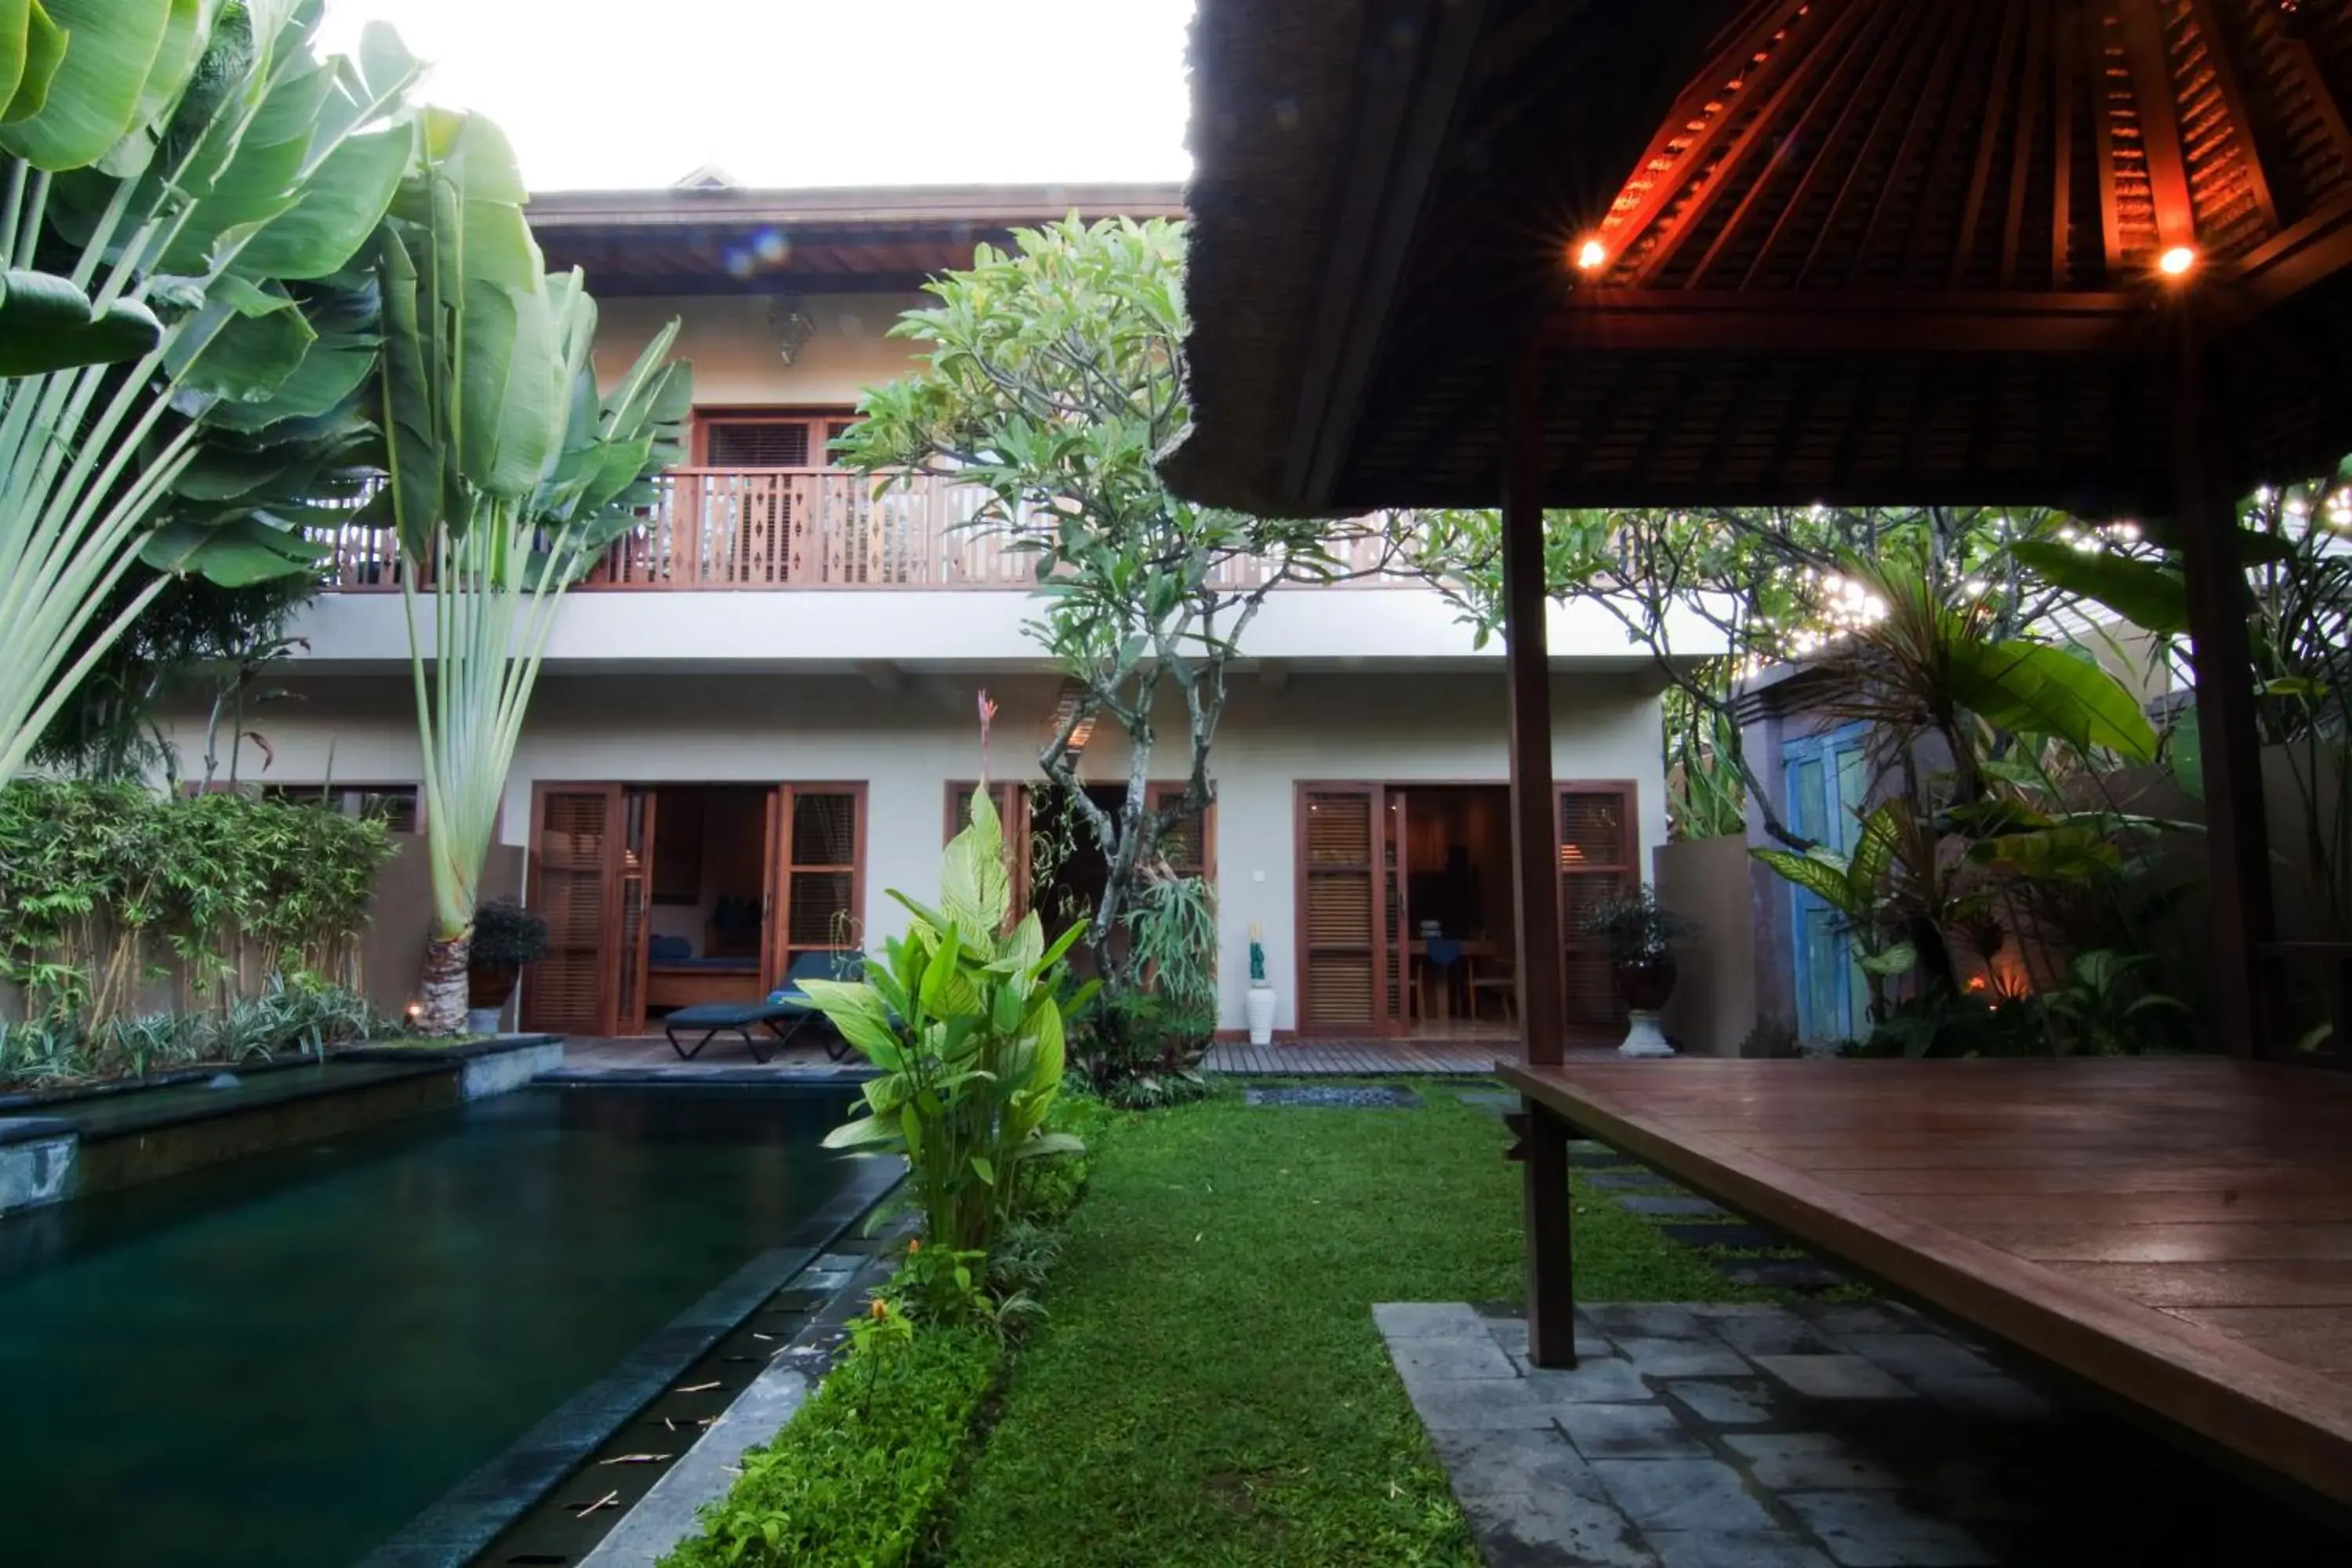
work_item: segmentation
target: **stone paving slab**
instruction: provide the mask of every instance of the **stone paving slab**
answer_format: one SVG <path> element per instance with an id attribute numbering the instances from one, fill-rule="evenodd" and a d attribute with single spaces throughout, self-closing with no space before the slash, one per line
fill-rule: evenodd
<path id="1" fill-rule="evenodd" d="M 1691 1218 L 1704 1216 L 1729 1217 L 1727 1212 L 1707 1199 L 1685 1195 L 1647 1195 L 1638 1194 L 1616 1198 L 1617 1205 L 1630 1213 L 1658 1217 Z"/>
<path id="2" fill-rule="evenodd" d="M 2026 1384 L 1981 1347 L 1889 1303 L 1607 1304 L 1579 1307 L 1576 1369 L 1530 1368 L 1524 1321 L 1463 1303 L 1382 1303 L 1372 1310 L 1394 1364 L 1491 1568 L 2187 1568 L 2215 1563 L 2352 1564 L 2352 1540 L 2113 1415 Z"/>

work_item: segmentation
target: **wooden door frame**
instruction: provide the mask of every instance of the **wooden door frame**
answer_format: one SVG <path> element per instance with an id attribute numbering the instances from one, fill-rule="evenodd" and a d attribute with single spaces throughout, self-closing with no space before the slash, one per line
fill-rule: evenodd
<path id="1" fill-rule="evenodd" d="M 1307 869 L 1305 818 L 1307 794 L 1365 790 L 1370 792 L 1376 828 L 1384 831 L 1386 795 L 1391 790 L 1403 791 L 1408 800 L 1414 790 L 1483 788 L 1510 790 L 1507 779 L 1451 777 L 1418 779 L 1294 779 L 1293 849 L 1294 989 L 1297 994 L 1296 1031 L 1303 1037 L 1327 1034 L 1307 1019 Z M 1556 921 L 1561 929 L 1563 969 L 1569 948 L 1559 862 L 1560 798 L 1570 794 L 1616 793 L 1623 800 L 1626 861 L 1637 884 L 1650 882 L 1641 861 L 1640 784 L 1633 779 L 1553 779 L 1549 814 L 1553 845 L 1548 861 Z M 1381 898 L 1379 841 L 1374 847 L 1373 1011 L 1376 1016 L 1384 1009 L 1388 968 L 1400 959 L 1380 939 Z M 1526 973 L 1525 955 L 1518 951 L 1520 932 L 1509 934 L 1515 976 Z M 1410 919 L 1395 944 L 1400 947 L 1410 941 Z M 1566 994 L 1562 991 L 1563 1024 L 1566 1027 Z"/>
<path id="2" fill-rule="evenodd" d="M 1370 929 L 1368 933 L 1371 964 L 1370 1006 L 1375 1021 L 1374 1032 L 1383 1032 L 1378 1022 L 1385 1005 L 1388 957 L 1380 930 L 1382 900 L 1381 856 L 1385 813 L 1384 784 L 1366 780 L 1294 780 L 1293 847 L 1294 868 L 1294 1028 L 1299 1037 L 1344 1036 L 1345 1029 L 1320 1026 L 1310 1020 L 1308 1003 L 1309 947 L 1307 894 L 1310 882 L 1307 820 L 1310 795 L 1337 795 L 1364 792 L 1370 803 Z"/>
<path id="3" fill-rule="evenodd" d="M 1550 859 L 1555 909 L 1561 935 L 1562 1017 L 1563 1038 L 1580 1029 L 1590 1030 L 1591 1026 L 1570 1023 L 1568 1017 L 1567 963 L 1573 944 L 1582 941 L 1582 933 L 1570 931 L 1567 923 L 1561 867 L 1559 863 L 1560 837 L 1559 826 L 1561 796 L 1575 794 L 1617 793 L 1623 803 L 1622 834 L 1625 853 L 1622 864 L 1629 868 L 1635 888 L 1654 881 L 1643 863 L 1639 783 L 1630 779 L 1574 780 L 1555 778 L 1552 784 L 1551 824 L 1553 845 Z"/>
<path id="4" fill-rule="evenodd" d="M 530 840 L 526 847 L 525 891 L 528 908 L 544 909 L 541 845 L 546 833 L 547 799 L 553 795 L 604 794 L 607 804 L 604 900 L 604 910 L 599 940 L 599 973 L 594 1035 L 612 1037 L 615 1032 L 619 984 L 620 922 L 618 916 L 620 845 L 624 828 L 622 815 L 626 784 L 610 781 L 533 781 Z M 527 968 L 523 978 L 525 988 L 518 1014 L 534 1000 L 529 988 L 530 975 Z"/>
<path id="5" fill-rule="evenodd" d="M 626 885 L 627 810 L 631 795 L 640 797 L 643 806 L 644 845 L 638 886 L 637 938 L 634 952 L 620 954 L 615 968 L 614 1034 L 643 1035 L 646 1029 L 646 987 L 649 976 L 650 918 L 654 868 L 656 845 L 658 792 L 663 784 L 632 784 L 623 786 L 621 857 L 615 875 L 615 889 Z M 634 970 L 629 993 L 634 998 L 634 1012 L 626 1018 L 620 1016 L 618 977 L 623 964 Z M 627 931 L 627 910 L 616 907 L 624 939 Z"/>
<path id="6" fill-rule="evenodd" d="M 826 944 L 795 944 L 789 942 L 792 812 L 796 794 L 853 795 L 853 854 L 850 865 L 849 918 L 856 931 L 856 952 L 866 949 L 865 886 L 868 873 L 869 804 L 867 781 L 780 781 L 767 786 L 772 833 L 763 872 L 762 979 L 770 991 L 782 984 L 795 949 L 823 949 Z"/>

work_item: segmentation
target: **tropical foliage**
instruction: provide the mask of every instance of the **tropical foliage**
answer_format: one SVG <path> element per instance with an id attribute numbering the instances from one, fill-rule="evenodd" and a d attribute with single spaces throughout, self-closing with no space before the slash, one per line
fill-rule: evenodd
<path id="1" fill-rule="evenodd" d="M 1214 799 L 1209 764 L 1233 657 L 1271 589 L 1346 574 L 1345 553 L 1367 531 L 1353 525 L 1262 519 L 1192 505 L 1162 486 L 1153 458 L 1190 424 L 1177 351 L 1188 326 L 1181 293 L 1182 228 L 1167 221 L 1070 221 L 1017 235 L 1012 251 L 980 246 L 972 266 L 926 285 L 938 304 L 907 312 L 893 334 L 932 343 L 917 372 L 864 395 L 861 421 L 836 446 L 845 462 L 879 476 L 908 469 L 950 472 L 988 497 L 975 526 L 1001 532 L 1034 556 L 1043 609 L 1029 629 L 1071 681 L 1071 693 L 1040 753 L 1040 767 L 1098 847 L 1108 870 L 1085 932 L 1088 951 L 1108 993 L 1146 988 L 1144 963 L 1127 939 L 1127 919 L 1166 869 L 1162 838 Z M 1080 739 L 1108 719 L 1128 740 L 1128 788 L 1118 805 L 1104 805 L 1080 787 Z M 1183 788 L 1150 797 L 1158 727 L 1179 710 L 1188 747 Z"/>
<path id="2" fill-rule="evenodd" d="M 276 985 L 357 985 L 359 946 L 376 874 L 392 852 L 382 823 L 240 795 L 160 795 L 137 784 L 21 780 L 0 789 L 0 965 L 23 999 L 27 1018 L 68 1039 L 96 1037 L 135 1015 L 142 991 L 167 984 L 181 1015 L 204 1010 L 220 1018 Z"/>
<path id="3" fill-rule="evenodd" d="M 369 27 L 355 58 L 318 58 L 310 47 L 317 4 L 164 0 L 16 0 L 0 35 L 0 782 L 15 774 L 75 689 L 176 572 L 195 570 L 231 586 L 306 571 L 316 554 L 293 531 L 312 509 L 357 493 L 356 456 L 367 435 L 356 395 L 374 355 L 373 284 L 352 266 L 387 207 L 415 144 L 403 106 L 419 68 L 387 28 Z M 157 571 L 129 595 L 117 593 L 142 560 Z"/>
<path id="4" fill-rule="evenodd" d="M 431 110 L 423 117 L 421 165 L 399 188 L 373 258 L 383 303 L 383 345 L 372 398 L 383 433 L 383 489 L 370 510 L 394 526 L 406 566 L 402 574 L 421 747 L 434 914 L 420 994 L 420 1026 L 429 1034 L 455 1033 L 463 1024 L 469 937 L 480 873 L 512 757 L 564 587 L 582 575 L 651 497 L 651 477 L 676 461 L 691 398 L 690 371 L 667 360 L 677 323 L 661 331 L 609 394 L 600 397 L 591 354 L 598 314 L 578 272 L 550 279 L 522 216 L 526 194 L 508 143 L 487 120 Z"/>
<path id="5" fill-rule="evenodd" d="M 936 910 L 891 890 L 912 917 L 906 935 L 890 939 L 859 981 L 803 981 L 802 987 L 832 1025 L 878 1070 L 864 1086 L 865 1113 L 827 1136 L 829 1147 L 901 1153 L 908 1159 L 929 1245 L 952 1255 L 984 1255 L 1023 1207 L 1036 1163 L 1083 1152 L 1079 1139 L 1045 1129 L 1065 1075 L 1065 1015 L 1088 1001 L 1093 982 L 1068 995 L 1063 959 L 1083 930 L 1074 925 L 1048 948 L 1035 910 L 1011 921 L 1011 890 L 999 818 L 985 786 L 972 795 L 969 822 L 942 853 L 940 904 Z"/>

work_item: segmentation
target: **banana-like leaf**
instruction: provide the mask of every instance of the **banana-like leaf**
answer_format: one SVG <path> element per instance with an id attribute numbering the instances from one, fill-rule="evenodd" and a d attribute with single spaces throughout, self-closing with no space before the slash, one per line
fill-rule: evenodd
<path id="1" fill-rule="evenodd" d="M 142 99 L 179 8 L 177 0 L 42 0 L 48 18 L 65 36 L 65 46 L 38 110 L 12 124 L 0 125 L 0 148 L 41 170 L 55 172 L 93 166 L 135 129 Z"/>
<path id="2" fill-rule="evenodd" d="M 0 125 L 14 124 L 37 113 L 44 105 L 65 51 L 66 36 L 39 0 L 0 0 Z"/>
<path id="3" fill-rule="evenodd" d="M 2055 542 L 2030 542 L 2011 546 L 2011 555 L 2053 585 L 2100 604 L 2136 626 L 2158 635 L 2179 635 L 2189 628 L 2185 582 L 2178 573 L 2163 565 L 2106 552 L 2085 552 Z"/>
<path id="4" fill-rule="evenodd" d="M 349 138 L 333 150 L 304 183 L 296 200 L 262 226 L 237 256 L 236 269 L 245 276 L 303 279 L 323 279 L 342 269 L 358 253 L 375 228 L 413 160 L 416 141 L 413 126 L 402 125 L 381 132 Z"/>
<path id="5" fill-rule="evenodd" d="M 330 550 L 289 529 L 273 526 L 261 516 L 247 513 L 219 526 L 171 522 L 151 534 L 142 548 L 142 561 L 163 571 L 197 574 L 224 587 L 237 587 L 313 572 Z"/>
<path id="6" fill-rule="evenodd" d="M 2104 748 L 2132 763 L 2155 762 L 2158 746 L 2154 729 L 2129 690 L 2100 667 L 2053 646 L 2013 640 L 2000 643 L 1954 642 L 1949 651 L 1948 672 L 1953 698 L 1985 721 L 2012 733 L 2054 735 L 2081 749 Z"/>
<path id="7" fill-rule="evenodd" d="M 1815 894 L 1834 909 L 1845 911 L 1848 900 L 1847 864 L 1843 858 L 1824 853 L 1801 854 L 1783 849 L 1759 848 L 1750 850 L 1752 857 L 1794 885 Z"/>
<path id="8" fill-rule="evenodd" d="M 1906 974 L 1916 967 L 1919 960 L 1916 947 L 1909 942 L 1899 942 L 1876 953 L 1863 956 L 1857 961 L 1866 972 L 1885 977 L 1895 977 Z"/>
<path id="9" fill-rule="evenodd" d="M 217 279 L 204 309 L 177 334 L 166 355 L 166 366 L 183 391 L 237 402 L 262 403 L 273 398 L 300 367 L 318 336 L 294 300 L 280 289 L 259 289 L 231 277 Z"/>
<path id="10" fill-rule="evenodd" d="M 96 164 L 105 174 L 119 178 L 131 178 L 146 169 L 158 145 L 163 126 L 190 79 L 212 35 L 217 0 L 172 0 L 167 23 L 126 132 Z"/>
<path id="11" fill-rule="evenodd" d="M 142 357 L 161 342 L 163 325 L 145 304 L 131 300 L 115 300 L 101 311 L 70 279 L 42 272 L 14 268 L 0 272 L 0 376 L 27 376 L 86 365 L 120 363 Z"/>

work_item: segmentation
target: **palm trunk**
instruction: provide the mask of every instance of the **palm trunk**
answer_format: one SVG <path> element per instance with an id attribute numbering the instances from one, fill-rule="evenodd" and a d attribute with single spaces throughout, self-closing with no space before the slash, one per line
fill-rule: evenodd
<path id="1" fill-rule="evenodd" d="M 457 1035 L 464 1026 L 468 1002 L 468 973 L 471 929 L 451 939 L 430 938 L 425 953 L 416 1024 L 421 1033 L 430 1036 Z"/>

